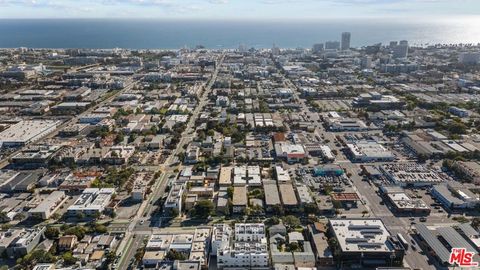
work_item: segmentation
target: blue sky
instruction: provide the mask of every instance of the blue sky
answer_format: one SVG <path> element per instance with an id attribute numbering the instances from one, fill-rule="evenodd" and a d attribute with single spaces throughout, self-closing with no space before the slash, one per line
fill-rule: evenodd
<path id="1" fill-rule="evenodd" d="M 378 17 L 383 18 L 428 18 L 432 17 L 441 18 L 462 18 L 480 15 L 480 0 L 0 0 L 0 18 L 141 18 L 174 19 L 276 19 L 286 18 L 291 19 L 348 18 Z"/>

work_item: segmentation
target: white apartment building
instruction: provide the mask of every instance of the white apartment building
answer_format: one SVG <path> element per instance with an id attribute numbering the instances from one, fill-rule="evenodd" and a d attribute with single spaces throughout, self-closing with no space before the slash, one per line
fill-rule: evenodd
<path id="1" fill-rule="evenodd" d="M 269 263 L 269 253 L 268 253 L 266 241 L 263 243 L 249 243 L 243 242 L 235 243 L 234 246 L 219 250 L 217 254 L 217 265 L 218 269 L 268 269 Z"/>
<path id="2" fill-rule="evenodd" d="M 262 223 L 238 223 L 240 224 L 235 224 L 235 241 L 238 242 L 260 242 L 265 239 L 265 225 Z"/>
<path id="3" fill-rule="evenodd" d="M 234 240 L 227 236 L 223 235 L 217 238 L 217 243 L 211 245 L 217 247 L 217 265 L 218 269 L 268 269 L 269 265 L 269 255 L 267 247 L 267 241 L 265 235 L 265 225 L 261 223 L 242 223 L 235 225 L 234 234 Z M 226 227 L 221 227 L 224 232 Z"/>
<path id="4" fill-rule="evenodd" d="M 175 208 L 179 214 L 182 210 L 182 197 L 184 190 L 184 184 L 180 184 L 176 183 L 172 187 L 166 201 L 165 200 L 164 208 L 164 212 L 167 213 L 171 212 Z"/>
<path id="5" fill-rule="evenodd" d="M 213 228 L 212 234 L 211 247 L 211 254 L 216 255 L 218 250 L 227 248 L 228 247 L 230 242 L 233 237 L 233 232 L 230 226 L 229 226 L 225 224 L 216 224 Z"/>

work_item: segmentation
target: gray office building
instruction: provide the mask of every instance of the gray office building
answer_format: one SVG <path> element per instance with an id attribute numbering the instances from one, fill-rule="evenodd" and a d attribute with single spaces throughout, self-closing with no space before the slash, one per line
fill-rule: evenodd
<path id="1" fill-rule="evenodd" d="M 350 49 L 351 33 L 349 32 L 343 32 L 341 38 L 341 50 L 348 50 Z"/>

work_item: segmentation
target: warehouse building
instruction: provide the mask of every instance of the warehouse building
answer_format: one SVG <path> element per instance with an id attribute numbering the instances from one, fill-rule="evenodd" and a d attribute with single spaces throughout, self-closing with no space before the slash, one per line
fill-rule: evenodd
<path id="1" fill-rule="evenodd" d="M 478 162 L 470 161 L 455 161 L 454 165 L 455 169 L 459 170 L 466 178 L 476 184 L 480 184 L 480 165 Z"/>
<path id="2" fill-rule="evenodd" d="M 458 232 L 455 228 L 448 226 L 437 226 L 429 228 L 424 224 L 415 224 L 415 230 L 420 240 L 420 246 L 435 257 L 443 266 L 449 266 L 450 252 L 451 248 L 458 247 L 465 248 L 467 252 L 472 252 L 476 254 L 473 259 L 473 260 L 478 262 L 480 260 L 475 244 L 473 246 L 468 236 L 465 235 L 464 231 L 470 231 L 474 228 L 468 225 L 459 225 Z M 476 233 L 477 237 L 478 233 Z"/>
<path id="3" fill-rule="evenodd" d="M 431 191 L 432 196 L 436 198 L 442 205 L 448 209 L 453 210 L 470 209 L 474 208 L 480 204 L 480 199 L 478 195 L 472 192 L 460 184 L 455 183 L 451 183 L 434 185 Z"/>
<path id="4" fill-rule="evenodd" d="M 30 120 L 28 121 L 21 121 L 11 126 L 5 130 L 0 133 L 0 143 L 2 147 L 18 147 L 23 146 L 29 143 L 37 141 L 48 134 L 54 131 L 60 121 L 48 120 Z"/>
<path id="5" fill-rule="evenodd" d="M 50 194 L 34 208 L 29 210 L 29 215 L 32 217 L 39 218 L 45 220 L 49 219 L 56 211 L 60 209 L 60 208 L 67 199 L 67 196 L 66 196 L 64 191 L 55 191 Z"/>
<path id="6" fill-rule="evenodd" d="M 382 162 L 395 160 L 395 157 L 392 152 L 385 148 L 384 146 L 373 141 L 359 141 L 352 143 L 348 143 L 347 146 L 350 155 L 353 161 L 358 162 L 371 162 L 382 161 Z"/>
<path id="7" fill-rule="evenodd" d="M 406 194 L 404 189 L 398 186 L 384 186 L 386 185 L 380 187 L 380 191 L 385 198 L 389 200 L 393 207 L 396 213 L 401 213 L 419 215 L 428 215 L 431 211 L 430 207 L 421 199 L 414 199 L 410 196 Z"/>
<path id="8" fill-rule="evenodd" d="M 0 187 L 0 191 L 8 193 L 15 192 L 25 192 L 33 189 L 42 175 L 42 171 L 24 171 L 15 173 L 8 178 L 2 183 Z"/>
<path id="9" fill-rule="evenodd" d="M 413 187 L 430 186 L 444 182 L 444 179 L 440 177 L 437 173 L 427 168 L 423 165 L 414 163 L 405 163 L 403 164 L 393 163 L 391 164 L 386 164 L 379 166 L 379 170 L 393 183 L 402 187 Z"/>

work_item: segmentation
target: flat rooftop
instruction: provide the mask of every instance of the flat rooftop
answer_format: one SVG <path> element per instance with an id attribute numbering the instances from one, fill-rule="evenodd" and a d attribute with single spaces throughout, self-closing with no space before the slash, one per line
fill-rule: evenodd
<path id="1" fill-rule="evenodd" d="M 337 239 L 343 253 L 354 252 L 364 252 L 362 253 L 372 252 L 376 253 L 383 252 L 391 252 L 395 249 L 389 239 L 390 234 L 381 219 L 330 219 L 329 223 Z"/>
<path id="2" fill-rule="evenodd" d="M 56 127 L 59 121 L 51 120 L 25 120 L 11 126 L 5 130 L 0 133 L 0 143 L 27 143 L 38 139 L 50 130 Z"/>

